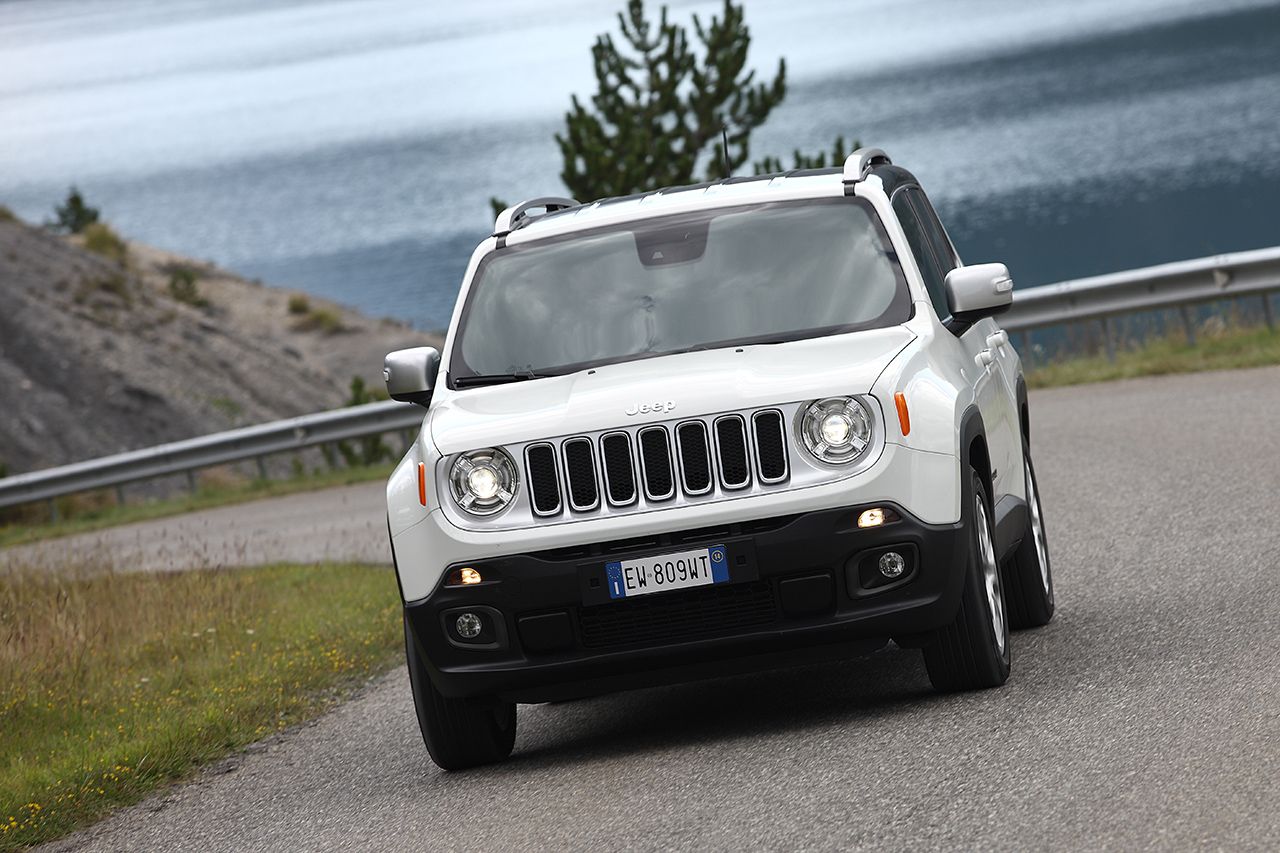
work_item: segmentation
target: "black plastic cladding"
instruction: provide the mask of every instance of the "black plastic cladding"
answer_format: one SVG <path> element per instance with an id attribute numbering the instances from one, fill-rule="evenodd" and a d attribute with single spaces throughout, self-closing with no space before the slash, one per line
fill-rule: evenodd
<path id="1" fill-rule="evenodd" d="M 670 447 L 666 430 L 661 427 L 649 427 L 638 433 L 642 457 L 646 494 L 651 500 L 661 500 L 671 497 L 674 493 L 674 475 Z"/>
<path id="2" fill-rule="evenodd" d="M 526 449 L 526 462 L 534 510 L 540 515 L 550 515 L 560 511 L 561 499 L 556 467 L 555 450 L 550 444 L 537 444 Z"/>
<path id="3" fill-rule="evenodd" d="M 681 423 L 676 430 L 684 487 L 691 494 L 702 494 L 710 490 L 712 485 L 712 472 L 710 458 L 709 439 L 705 425 L 700 421 Z"/>
<path id="4" fill-rule="evenodd" d="M 751 482 L 749 458 L 744 420 L 735 414 L 716 419 L 715 428 L 719 453 L 721 480 L 726 489 L 738 489 L 746 487 Z"/>
<path id="5" fill-rule="evenodd" d="M 614 505 L 623 505 L 631 503 L 636 497 L 636 484 L 630 438 L 626 433 L 611 433 L 601 438 L 601 453 L 606 476 L 606 487 L 609 499 Z"/>
<path id="6" fill-rule="evenodd" d="M 590 439 L 581 438 L 567 440 L 563 445 L 564 462 L 567 482 L 572 506 L 576 509 L 592 509 L 598 504 L 599 496 L 596 480 L 595 460 Z"/>

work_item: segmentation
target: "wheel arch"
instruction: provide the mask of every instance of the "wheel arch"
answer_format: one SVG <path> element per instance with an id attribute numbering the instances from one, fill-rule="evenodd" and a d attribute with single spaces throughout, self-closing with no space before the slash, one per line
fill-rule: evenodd
<path id="1" fill-rule="evenodd" d="M 962 416 L 960 432 L 960 465 L 970 465 L 978 471 L 989 496 L 994 495 L 990 456 L 984 424 L 977 406 L 970 406 Z"/>
<path id="2" fill-rule="evenodd" d="M 1020 432 L 1025 443 L 1029 448 L 1031 441 L 1031 430 L 1027 387 L 1024 376 L 1019 375 L 1016 384 L 1016 398 L 1019 420 Z"/>

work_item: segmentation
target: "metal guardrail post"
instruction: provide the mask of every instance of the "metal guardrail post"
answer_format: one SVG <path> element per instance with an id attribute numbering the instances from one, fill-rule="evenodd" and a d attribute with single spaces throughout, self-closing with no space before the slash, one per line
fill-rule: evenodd
<path id="1" fill-rule="evenodd" d="M 1196 337 L 1194 323 L 1189 308 L 1185 305 L 1180 305 L 1179 310 L 1188 344 L 1191 346 L 1196 346 Z"/>

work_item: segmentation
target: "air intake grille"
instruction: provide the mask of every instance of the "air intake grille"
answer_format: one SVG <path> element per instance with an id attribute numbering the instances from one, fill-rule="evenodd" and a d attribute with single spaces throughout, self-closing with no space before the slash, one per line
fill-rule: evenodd
<path id="1" fill-rule="evenodd" d="M 612 433 L 601 438 L 601 446 L 606 482 L 606 490 L 610 502 L 616 505 L 628 505 L 636 499 L 636 486 L 630 439 L 626 433 Z"/>
<path id="2" fill-rule="evenodd" d="M 663 500 L 674 496 L 674 478 L 671 455 L 666 430 L 660 427 L 652 427 L 641 431 L 639 438 L 646 493 L 647 497 L 652 500 Z"/>
<path id="3" fill-rule="evenodd" d="M 739 416 L 733 415 L 720 418 L 715 423 L 722 484 L 727 489 L 738 489 L 746 487 L 751 481 L 744 420 Z"/>
<path id="4" fill-rule="evenodd" d="M 767 483 L 775 483 L 786 479 L 788 471 L 782 414 L 775 409 L 756 413 L 753 417 L 757 458 L 761 479 Z"/>
<path id="5" fill-rule="evenodd" d="M 709 491 L 712 485 L 712 475 L 706 427 L 701 421 L 681 424 L 676 430 L 683 481 L 686 492 L 693 495 L 703 494 Z"/>
<path id="6" fill-rule="evenodd" d="M 584 438 L 575 438 L 564 442 L 563 449 L 566 475 L 571 507 L 577 510 L 585 510 L 593 508 L 598 505 L 599 497 L 595 472 L 595 464 L 591 440 Z"/>
<path id="7" fill-rule="evenodd" d="M 583 645 L 590 648 L 630 646 L 654 646 L 710 637 L 730 635 L 774 622 L 777 618 L 773 590 L 768 580 L 750 583 L 723 584 L 686 591 L 667 593 L 579 609 Z"/>
<path id="8" fill-rule="evenodd" d="M 531 442 L 522 448 L 528 492 L 526 507 L 537 517 L 546 518 L 567 512 L 594 513 L 603 509 L 627 512 L 663 502 L 681 502 L 691 498 L 729 497 L 730 492 L 750 489 L 754 482 L 761 487 L 804 484 L 807 468 L 794 473 L 789 467 L 787 421 L 796 413 L 784 406 L 704 418 L 694 417 L 670 425 L 654 424 Z"/>
<path id="9" fill-rule="evenodd" d="M 549 444 L 537 444 L 526 448 L 526 462 L 534 511 L 541 516 L 551 515 L 559 512 L 561 507 L 560 491 L 556 469 L 555 449 Z"/>

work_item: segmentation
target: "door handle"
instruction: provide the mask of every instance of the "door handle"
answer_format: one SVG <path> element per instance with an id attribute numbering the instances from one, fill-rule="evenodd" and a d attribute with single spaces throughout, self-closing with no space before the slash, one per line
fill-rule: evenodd
<path id="1" fill-rule="evenodd" d="M 1008 345 L 1008 335 L 1006 331 L 1001 330 L 987 337 L 986 342 L 989 347 L 997 348 Z"/>

